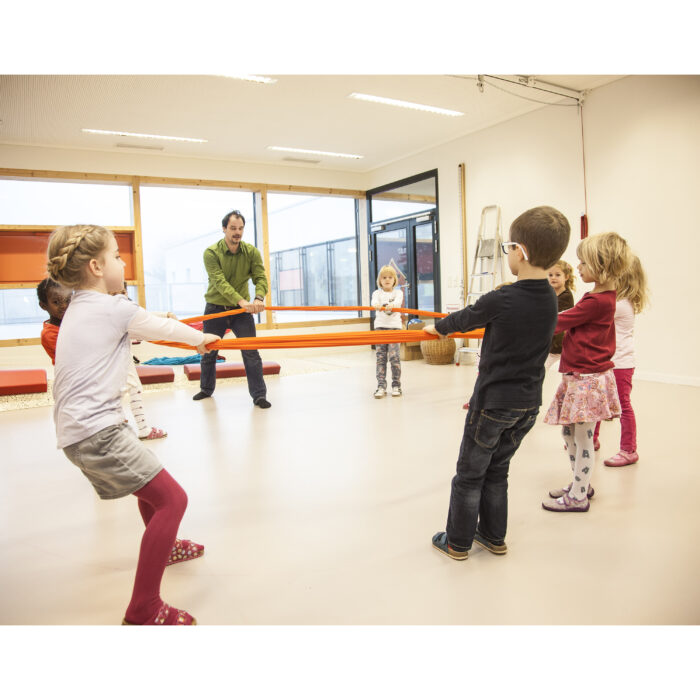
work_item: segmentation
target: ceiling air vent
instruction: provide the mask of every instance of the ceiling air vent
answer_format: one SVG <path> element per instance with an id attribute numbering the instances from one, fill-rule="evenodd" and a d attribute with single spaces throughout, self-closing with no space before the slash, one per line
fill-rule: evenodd
<path id="1" fill-rule="evenodd" d="M 137 144 L 117 143 L 115 147 L 122 148 L 135 149 L 142 150 L 159 151 L 163 151 L 165 147 L 159 146 L 145 145 Z"/>
<path id="2" fill-rule="evenodd" d="M 285 157 L 281 160 L 292 162 L 295 162 L 309 164 L 317 164 L 321 162 L 320 160 L 302 158 L 294 157 Z"/>

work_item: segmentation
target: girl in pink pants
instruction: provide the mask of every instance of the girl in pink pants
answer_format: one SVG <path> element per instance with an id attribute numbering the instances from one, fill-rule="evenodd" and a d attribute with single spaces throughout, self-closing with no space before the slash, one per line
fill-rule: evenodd
<path id="1" fill-rule="evenodd" d="M 641 312 L 648 303 L 648 293 L 646 276 L 637 256 L 633 256 L 631 265 L 618 282 L 616 311 L 614 320 L 616 336 L 616 351 L 613 357 L 614 371 L 622 413 L 620 418 L 621 428 L 620 448 L 618 453 L 604 461 L 605 466 L 616 467 L 626 466 L 638 462 L 636 438 L 636 423 L 634 411 L 630 400 L 635 363 L 633 337 L 635 315 Z M 597 423 L 594 434 L 594 440 L 597 445 L 601 423 Z"/>

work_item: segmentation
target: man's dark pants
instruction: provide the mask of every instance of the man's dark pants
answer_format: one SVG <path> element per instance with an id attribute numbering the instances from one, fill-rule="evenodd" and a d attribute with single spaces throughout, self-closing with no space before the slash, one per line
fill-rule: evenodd
<path id="1" fill-rule="evenodd" d="M 477 529 L 482 536 L 496 544 L 504 543 L 507 524 L 507 496 L 509 463 L 524 437 L 533 427 L 540 407 L 521 409 L 469 409 L 465 423 L 464 433 L 457 464 L 457 473 L 453 479 L 446 530 L 448 542 L 461 549 L 470 549 Z"/>
<path id="2" fill-rule="evenodd" d="M 237 338 L 250 337 L 256 337 L 255 321 L 252 314 L 244 312 L 238 314 L 212 319 L 203 320 L 203 332 L 216 334 L 222 338 L 227 329 L 231 330 Z M 253 400 L 266 397 L 266 387 L 263 377 L 263 369 L 262 360 L 257 350 L 241 350 L 244 365 L 250 394 Z M 203 355 L 201 361 L 200 390 L 210 395 L 214 393 L 216 382 L 216 359 L 219 351 L 214 350 Z M 212 304 L 207 302 L 204 311 L 204 315 L 220 313 L 233 308 Z"/>

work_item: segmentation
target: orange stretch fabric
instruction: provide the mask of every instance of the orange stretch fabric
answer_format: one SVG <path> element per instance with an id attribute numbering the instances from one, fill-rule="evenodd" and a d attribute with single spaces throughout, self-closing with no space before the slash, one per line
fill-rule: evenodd
<path id="1" fill-rule="evenodd" d="M 280 311 L 291 310 L 314 311 L 373 311 L 375 307 L 367 306 L 264 306 L 265 310 Z M 216 318 L 243 313 L 244 309 L 234 309 L 232 310 L 204 316 L 199 316 L 183 319 L 182 322 L 189 324 L 202 321 L 208 319 Z M 443 313 L 404 308 L 394 308 L 393 311 L 398 313 L 429 317 L 441 318 L 448 315 Z"/>
<path id="2" fill-rule="evenodd" d="M 207 350 L 222 349 L 236 349 L 240 350 L 259 349 L 273 349 L 346 346 L 416 342 L 426 340 L 435 340 L 439 337 L 424 331 L 397 331 L 379 331 L 328 333 L 227 339 L 217 341 L 207 346 Z M 465 333 L 455 333 L 448 336 L 454 338 L 477 339 L 482 338 L 484 334 L 484 329 L 478 329 Z M 187 349 L 193 347 L 184 344 L 165 341 L 150 341 L 158 344 Z"/>

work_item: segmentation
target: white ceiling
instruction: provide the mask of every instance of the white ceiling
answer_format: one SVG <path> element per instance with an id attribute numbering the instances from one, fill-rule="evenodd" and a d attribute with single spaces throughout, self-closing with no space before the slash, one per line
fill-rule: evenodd
<path id="1" fill-rule="evenodd" d="M 563 102 L 561 97 L 487 77 L 482 93 L 477 87 L 476 76 L 278 75 L 275 84 L 260 84 L 217 76 L 79 75 L 1 75 L 0 80 L 0 143 L 128 152 L 322 168 L 352 172 L 366 172 L 413 154 L 543 107 L 542 103 Z M 451 117 L 348 99 L 354 91 L 463 111 L 463 117 Z M 583 92 L 615 80 L 622 76 L 541 76 L 536 80 Z M 207 139 L 207 143 L 184 143 L 82 133 L 83 128 L 132 132 Z M 364 155 L 358 160 L 271 151 L 267 146 L 281 146 Z M 285 158 L 302 158 L 319 163 L 295 162 Z"/>

